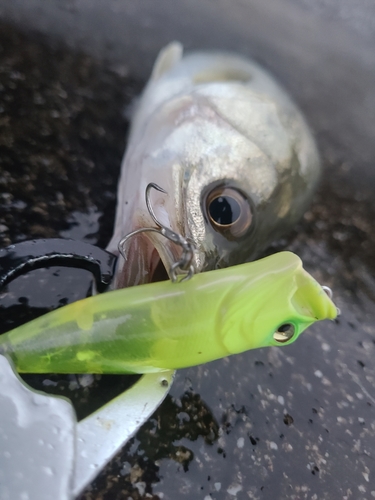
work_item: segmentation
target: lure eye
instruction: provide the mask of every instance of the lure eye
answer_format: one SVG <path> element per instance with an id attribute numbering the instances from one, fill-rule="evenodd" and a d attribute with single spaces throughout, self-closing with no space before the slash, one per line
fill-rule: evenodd
<path id="1" fill-rule="evenodd" d="M 295 330 L 295 326 L 289 323 L 285 323 L 287 324 L 283 324 L 274 332 L 273 337 L 275 341 L 280 343 L 284 343 L 288 341 L 294 336 Z"/>
<path id="2" fill-rule="evenodd" d="M 217 231 L 221 233 L 229 239 L 241 237 L 246 233 L 252 222 L 252 212 L 247 198 L 237 189 L 221 186 L 213 189 L 206 197 L 206 209 L 209 220 L 213 228 Z"/>

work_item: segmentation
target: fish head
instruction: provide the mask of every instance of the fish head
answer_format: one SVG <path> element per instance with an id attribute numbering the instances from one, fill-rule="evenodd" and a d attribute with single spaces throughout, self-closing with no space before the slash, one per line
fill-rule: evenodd
<path id="1" fill-rule="evenodd" d="M 109 250 L 116 250 L 114 246 L 124 236 L 138 229 L 155 227 L 145 202 L 145 194 L 148 183 L 157 183 L 166 193 L 153 191 L 150 201 L 158 221 L 167 228 L 194 242 L 195 250 L 193 265 L 197 272 L 227 267 L 254 259 L 273 241 L 290 229 L 302 215 L 310 200 L 319 174 L 319 158 L 313 141 L 306 129 L 301 135 L 298 131 L 306 126 L 297 112 L 283 113 L 273 100 L 262 94 L 256 95 L 241 83 L 233 83 L 231 87 L 221 82 L 204 84 L 188 94 L 178 95 L 159 106 L 142 126 L 135 122 L 135 131 L 130 137 L 128 149 L 124 161 L 119 189 L 115 232 Z M 182 249 L 154 232 L 145 232 L 131 238 L 126 247 L 127 261 L 120 264 L 117 274 L 118 286 L 127 286 L 149 282 L 168 277 L 171 267 L 181 256 Z"/>
<path id="2" fill-rule="evenodd" d="M 301 259 L 291 252 L 281 252 L 251 264 L 248 277 L 244 274 L 242 283 L 229 292 L 222 314 L 221 322 L 222 328 L 222 339 L 229 352 L 236 353 L 249 349 L 274 346 L 287 345 L 295 341 L 304 330 L 315 322 L 327 319 L 333 320 L 337 317 L 338 311 L 331 299 L 322 286 L 307 272 L 303 269 Z"/>

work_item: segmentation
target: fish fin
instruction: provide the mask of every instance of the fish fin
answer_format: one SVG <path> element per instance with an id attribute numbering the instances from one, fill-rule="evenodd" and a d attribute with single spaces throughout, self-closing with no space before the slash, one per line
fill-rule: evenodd
<path id="1" fill-rule="evenodd" d="M 175 41 L 170 43 L 160 51 L 158 55 L 154 64 L 151 76 L 151 80 L 157 80 L 174 66 L 181 60 L 183 53 L 183 45 L 179 42 Z"/>

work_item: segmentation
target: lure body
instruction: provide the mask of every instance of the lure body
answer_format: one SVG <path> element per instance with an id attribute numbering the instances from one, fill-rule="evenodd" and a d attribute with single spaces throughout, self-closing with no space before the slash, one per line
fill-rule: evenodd
<path id="1" fill-rule="evenodd" d="M 290 323 L 295 327 L 295 334 L 289 343 L 296 339 L 303 330 L 316 321 L 336 317 L 336 308 L 319 284 L 303 269 L 300 259 L 292 253 L 283 252 L 255 262 L 197 275 L 190 281 L 173 285 L 169 282 L 161 282 L 115 291 L 85 299 L 56 310 L 4 334 L 0 339 L 0 351 L 10 356 L 20 372 L 49 373 L 143 373 L 188 367 L 254 348 L 279 345 L 272 336 L 281 324 Z"/>
<path id="2" fill-rule="evenodd" d="M 301 113 L 284 90 L 270 74 L 253 61 L 235 54 L 216 52 L 199 52 L 183 55 L 182 46 L 176 42 L 168 45 L 158 56 L 151 77 L 134 109 L 126 152 L 124 156 L 118 188 L 118 201 L 114 234 L 108 249 L 115 254 L 121 237 L 137 229 L 155 226 L 144 202 L 146 186 L 156 181 L 168 194 L 152 192 L 152 204 L 158 219 L 167 227 L 193 241 L 196 246 L 194 265 L 197 272 L 232 266 L 257 258 L 263 249 L 293 227 L 305 210 L 312 196 L 320 171 L 320 162 L 315 142 Z M 161 240 L 153 233 L 145 233 L 130 241 L 126 266 L 120 259 L 115 288 L 150 283 L 161 260 L 167 272 L 179 256 L 174 244 Z M 227 203 L 234 209 L 231 215 L 225 209 Z"/>

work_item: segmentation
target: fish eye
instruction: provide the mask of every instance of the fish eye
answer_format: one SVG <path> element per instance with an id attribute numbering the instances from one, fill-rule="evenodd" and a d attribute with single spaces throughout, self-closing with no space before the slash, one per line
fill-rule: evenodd
<path id="1" fill-rule="evenodd" d="M 289 323 L 285 323 L 278 327 L 278 329 L 274 332 L 273 337 L 275 341 L 280 343 L 284 343 L 288 341 L 293 337 L 295 332 L 295 328 L 293 324 Z"/>
<path id="2" fill-rule="evenodd" d="M 221 233 L 229 239 L 243 236 L 251 225 L 252 221 L 252 211 L 247 197 L 237 189 L 223 186 L 219 186 L 211 190 L 206 197 L 206 209 L 208 217 L 212 227 L 217 231 Z"/>

